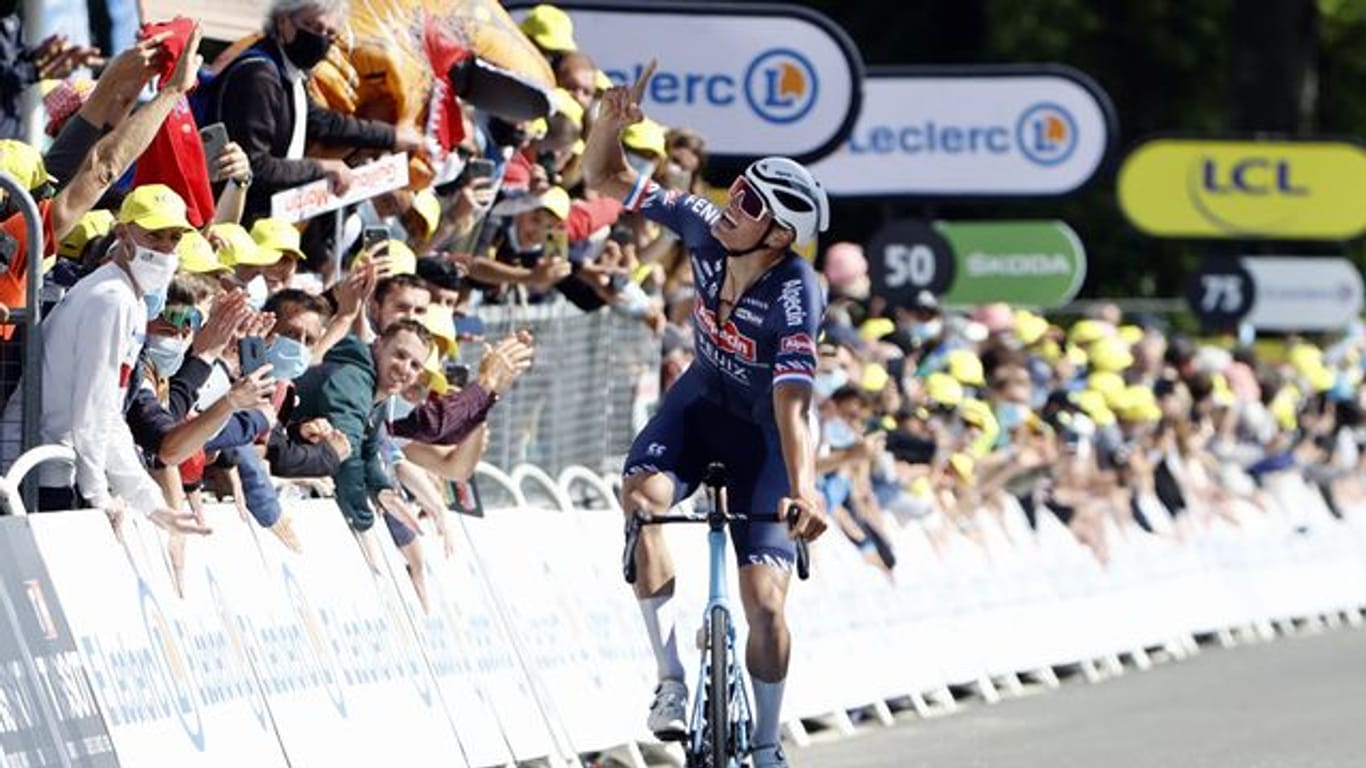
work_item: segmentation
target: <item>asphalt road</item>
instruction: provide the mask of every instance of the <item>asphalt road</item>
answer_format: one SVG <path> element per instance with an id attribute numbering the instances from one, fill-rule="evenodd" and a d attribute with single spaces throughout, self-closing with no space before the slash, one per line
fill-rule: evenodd
<path id="1" fill-rule="evenodd" d="M 1159 664 L 1147 672 L 1134 672 L 1092 686 L 1078 677 L 1066 682 L 1060 690 L 986 705 L 976 701 L 957 714 L 923 720 L 905 714 L 896 727 L 864 726 L 856 737 L 789 750 L 790 763 L 797 768 L 1070 768 L 1366 768 L 1366 629 L 1342 629 L 1225 650 L 1207 647 L 1199 656 L 1184 662 Z"/>

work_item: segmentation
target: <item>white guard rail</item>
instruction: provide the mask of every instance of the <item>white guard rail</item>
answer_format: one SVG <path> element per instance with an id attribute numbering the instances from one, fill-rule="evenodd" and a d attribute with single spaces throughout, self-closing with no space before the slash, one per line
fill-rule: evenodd
<path id="1" fill-rule="evenodd" d="M 609 753 L 624 763 L 643 767 L 642 747 L 671 757 L 643 731 L 654 667 L 636 603 L 620 576 L 621 522 L 611 480 L 575 466 L 554 477 L 527 465 L 506 473 L 481 465 L 477 474 L 504 489 L 511 504 L 493 505 L 483 519 L 453 515 L 454 553 L 446 558 L 434 530 L 422 537 L 428 610 L 418 601 L 406 562 L 380 525 L 365 534 L 383 561 L 371 565 L 331 501 L 290 502 L 286 507 L 304 551 L 296 554 L 225 504 L 209 508 L 212 536 L 175 541 L 143 519 L 129 519 L 118 538 L 97 510 L 35 515 L 26 518 L 80 652 L 80 661 L 122 766 L 579 765 L 586 755 Z M 1103 569 L 1049 513 L 1041 512 L 1034 532 L 1018 507 L 981 515 L 970 534 L 911 523 L 892 535 L 901 561 L 893 580 L 875 570 L 835 531 L 813 548 L 813 578 L 792 588 L 789 615 L 795 638 L 786 712 L 789 737 L 804 744 L 804 721 L 852 731 L 851 709 L 889 721 L 891 704 L 904 702 L 924 713 L 954 708 L 956 691 L 973 690 L 988 701 L 1020 691 L 1021 676 L 1056 687 L 1058 670 L 1077 668 L 1091 681 L 1148 665 L 1155 650 L 1178 659 L 1198 650 L 1193 636 L 1265 638 L 1298 622 L 1361 622 L 1366 598 L 1366 509 L 1352 509 L 1339 521 L 1300 476 L 1287 472 L 1266 483 L 1270 507 L 1237 529 L 1220 523 L 1183 541 L 1129 527 L 1110 530 L 1113 561 Z M 678 571 L 679 637 L 693 638 L 705 603 L 705 536 L 679 525 L 667 530 Z M 63 454 L 46 449 L 25 459 L 0 488 L 13 505 L 22 472 Z M 698 655 L 685 641 L 691 681 Z"/>

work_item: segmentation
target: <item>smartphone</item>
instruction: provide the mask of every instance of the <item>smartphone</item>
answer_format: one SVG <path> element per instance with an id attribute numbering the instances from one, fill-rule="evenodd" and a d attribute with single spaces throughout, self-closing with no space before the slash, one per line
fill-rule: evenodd
<path id="1" fill-rule="evenodd" d="M 222 180 L 216 169 L 216 160 L 228 143 L 228 135 L 224 124 L 220 122 L 206 126 L 200 130 L 200 137 L 203 145 L 205 158 L 208 166 L 210 181 L 215 182 Z"/>
<path id="2" fill-rule="evenodd" d="M 563 259 L 568 258 L 569 248 L 567 232 L 563 227 L 556 227 L 551 229 L 548 233 L 544 251 L 545 258 L 559 258 Z"/>
<path id="3" fill-rule="evenodd" d="M 362 247 L 367 250 L 379 243 L 386 242 L 390 239 L 391 235 L 389 228 L 381 226 L 376 227 L 366 227 L 363 231 Z"/>
<path id="4" fill-rule="evenodd" d="M 453 361 L 447 361 L 444 366 L 444 373 L 449 384 L 462 389 L 468 385 L 470 377 L 470 370 L 469 366 Z"/>
<path id="5" fill-rule="evenodd" d="M 249 375 L 266 364 L 266 345 L 263 338 L 259 336 L 246 336 L 241 339 L 238 344 L 239 359 L 241 372 L 243 376 Z"/>
<path id="6" fill-rule="evenodd" d="M 466 179 L 466 183 L 483 178 L 491 178 L 494 174 L 496 170 L 496 165 L 492 160 L 485 158 L 472 158 L 467 163 L 463 174 Z"/>

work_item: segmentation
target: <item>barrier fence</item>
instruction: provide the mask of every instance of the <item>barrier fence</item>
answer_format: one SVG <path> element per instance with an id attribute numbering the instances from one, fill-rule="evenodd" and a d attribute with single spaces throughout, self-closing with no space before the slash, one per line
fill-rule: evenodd
<path id="1" fill-rule="evenodd" d="M 492 440 L 484 460 L 506 470 L 522 463 L 532 463 L 554 473 L 574 464 L 605 471 L 626 456 L 633 438 L 659 394 L 660 342 L 642 323 L 606 310 L 587 314 L 566 303 L 522 307 L 499 306 L 481 307 L 478 312 L 485 325 L 485 338 L 491 342 L 517 330 L 528 329 L 536 336 L 536 362 L 506 397 L 506 402 L 489 413 Z M 464 344 L 460 359 L 476 372 L 481 351 L 479 344 Z"/>
<path id="2" fill-rule="evenodd" d="M 481 480 L 503 489 L 483 519 L 453 514 L 456 548 L 450 559 L 426 546 L 429 611 L 422 610 L 400 553 L 378 540 L 384 560 L 371 567 L 330 499 L 288 502 L 303 552 L 297 554 L 223 504 L 207 509 L 213 535 L 172 541 L 143 519 L 127 519 L 116 536 L 103 512 L 88 510 L 1 519 L 0 744 L 9 766 L 235 766 L 580 764 L 582 756 L 608 754 L 629 765 L 644 765 L 641 747 L 656 748 L 642 728 L 655 668 L 634 599 L 620 577 L 621 523 L 611 484 L 589 469 L 571 466 L 555 477 L 525 464 L 509 473 L 481 464 Z M 1019 690 L 1021 675 L 1055 687 L 1059 668 L 1078 668 L 1091 680 L 1124 671 L 1123 658 L 1144 669 L 1157 648 L 1176 659 L 1197 651 L 1196 635 L 1267 637 L 1299 620 L 1361 623 L 1366 599 L 1366 508 L 1349 508 L 1340 520 L 1299 474 L 1290 470 L 1267 479 L 1268 506 L 1254 522 L 1235 527 L 1218 523 L 1185 541 L 1114 524 L 1111 563 L 1105 569 L 1048 513 L 1031 529 L 1019 508 L 978 512 L 975 538 L 914 521 L 892 533 L 904 566 L 893 581 L 867 565 L 852 546 L 832 535 L 813 548 L 813 578 L 792 588 L 790 622 L 796 639 L 785 712 L 789 737 L 804 744 L 804 720 L 852 731 L 847 711 L 862 708 L 889 722 L 893 703 L 902 702 L 924 714 L 953 707 L 963 685 L 990 701 Z M 705 601 L 705 537 L 667 529 L 678 570 L 679 637 L 694 637 Z M 10 476 L 0 492 L 12 497 L 19 476 Z M 684 656 L 693 680 L 698 660 L 693 652 Z"/>

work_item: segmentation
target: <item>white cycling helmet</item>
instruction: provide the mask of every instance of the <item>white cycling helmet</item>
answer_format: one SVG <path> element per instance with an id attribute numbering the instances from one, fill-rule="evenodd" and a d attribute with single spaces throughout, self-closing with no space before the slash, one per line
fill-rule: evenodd
<path id="1" fill-rule="evenodd" d="M 776 221 L 794 232 L 796 244 L 804 244 L 829 227 L 829 206 L 827 196 L 822 186 L 804 166 L 786 157 L 767 157 L 754 162 L 743 173 L 744 179 L 761 195 Z"/>

